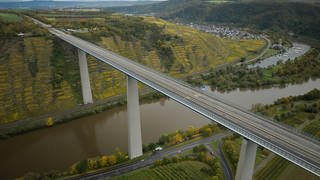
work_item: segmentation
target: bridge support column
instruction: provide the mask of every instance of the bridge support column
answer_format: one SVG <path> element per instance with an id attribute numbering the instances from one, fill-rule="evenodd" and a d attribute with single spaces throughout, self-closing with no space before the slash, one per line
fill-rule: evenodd
<path id="1" fill-rule="evenodd" d="M 236 172 L 235 180 L 250 180 L 252 179 L 255 162 L 257 148 L 257 144 L 249 140 L 243 139 L 242 143 L 241 148 L 239 159 Z"/>
<path id="2" fill-rule="evenodd" d="M 127 76 L 127 101 L 128 121 L 128 132 L 129 146 L 128 144 L 129 150 L 129 158 L 132 159 L 136 157 L 140 156 L 143 154 L 142 149 L 142 145 L 141 126 L 140 115 L 139 98 L 138 91 L 137 80 L 129 76 Z"/>
<path id="3" fill-rule="evenodd" d="M 89 73 L 88 68 L 86 54 L 85 52 L 79 49 L 78 50 L 78 54 L 79 62 L 80 72 L 81 84 L 82 90 L 83 102 L 84 104 L 93 103 L 92 93 L 90 85 Z"/>

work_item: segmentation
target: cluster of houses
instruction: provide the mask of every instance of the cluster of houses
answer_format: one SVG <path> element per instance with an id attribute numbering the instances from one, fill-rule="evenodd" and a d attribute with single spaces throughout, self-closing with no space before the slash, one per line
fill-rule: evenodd
<path id="1" fill-rule="evenodd" d="M 183 24 L 196 29 L 207 32 L 219 37 L 234 39 L 260 39 L 261 37 L 261 35 L 256 35 L 248 32 L 242 31 L 238 29 L 220 26 L 210 25 L 202 25 L 191 23 L 187 23 L 189 24 Z"/>

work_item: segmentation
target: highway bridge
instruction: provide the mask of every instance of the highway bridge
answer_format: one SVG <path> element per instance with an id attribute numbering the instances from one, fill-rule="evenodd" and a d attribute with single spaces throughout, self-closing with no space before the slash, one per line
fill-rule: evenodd
<path id="1" fill-rule="evenodd" d="M 128 100 L 129 136 L 129 154 L 130 158 L 136 157 L 142 155 L 141 144 L 141 134 L 139 106 L 136 81 L 143 83 L 175 100 L 183 105 L 215 122 L 220 124 L 244 137 L 237 169 L 236 179 L 251 179 L 252 175 L 257 145 L 262 146 L 305 169 L 319 176 L 320 176 L 320 143 L 306 136 L 282 126 L 271 120 L 252 113 L 247 110 L 227 102 L 211 94 L 192 87 L 183 82 L 151 69 L 96 45 L 51 27 L 37 20 L 33 19 L 34 22 L 49 30 L 50 33 L 79 49 L 79 59 L 83 97 L 84 97 L 84 102 L 88 103 L 92 102 L 92 96 L 91 94 L 89 77 L 86 62 L 85 53 L 86 53 L 124 73 L 128 76 L 127 96 Z"/>

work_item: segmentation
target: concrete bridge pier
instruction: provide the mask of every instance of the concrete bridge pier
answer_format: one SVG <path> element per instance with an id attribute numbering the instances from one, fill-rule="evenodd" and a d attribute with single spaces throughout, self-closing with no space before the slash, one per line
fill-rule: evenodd
<path id="1" fill-rule="evenodd" d="M 129 150 L 129 158 L 132 159 L 136 157 L 140 156 L 143 154 L 142 149 L 142 145 L 141 126 L 140 115 L 139 98 L 138 91 L 137 80 L 129 76 L 127 76 L 127 101 L 128 121 L 128 134 L 129 146 L 128 144 Z"/>
<path id="2" fill-rule="evenodd" d="M 78 49 L 79 66 L 80 70 L 81 85 L 82 89 L 83 102 L 84 104 L 93 103 L 92 93 L 90 85 L 90 81 L 88 67 L 87 62 L 86 53 L 80 49 Z"/>
<path id="3" fill-rule="evenodd" d="M 253 142 L 244 138 L 242 142 L 240 154 L 236 172 L 235 180 L 251 180 L 253 175 L 254 168 L 256 155 L 257 148 L 257 144 L 256 144 Z"/>

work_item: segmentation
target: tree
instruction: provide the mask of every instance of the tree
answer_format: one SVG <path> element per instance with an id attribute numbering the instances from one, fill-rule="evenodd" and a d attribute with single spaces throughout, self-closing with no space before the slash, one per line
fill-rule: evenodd
<path id="1" fill-rule="evenodd" d="M 150 150 L 148 145 L 144 144 L 143 143 L 142 148 L 144 153 L 149 151 Z"/>
<path id="2" fill-rule="evenodd" d="M 200 131 L 201 135 L 205 137 L 211 136 L 213 133 L 211 128 L 209 127 L 203 127 L 205 128 L 201 128 Z"/>
<path id="3" fill-rule="evenodd" d="M 196 146 L 194 147 L 193 150 L 194 153 L 205 152 L 207 152 L 207 147 L 206 149 L 205 145 L 201 144 L 202 145 Z"/>
<path id="4" fill-rule="evenodd" d="M 181 134 L 180 133 L 176 133 L 176 135 L 174 135 L 174 136 L 170 138 L 170 144 L 173 144 L 171 145 L 176 144 L 183 142 L 183 138 Z"/>
<path id="5" fill-rule="evenodd" d="M 41 179 L 41 175 L 37 173 L 30 172 L 26 174 L 25 174 L 23 178 L 23 179 L 28 180 L 30 180 Z"/>
<path id="6" fill-rule="evenodd" d="M 164 157 L 162 160 L 162 165 L 165 165 L 171 163 L 170 159 L 168 157 Z"/>
<path id="7" fill-rule="evenodd" d="M 98 168 L 98 161 L 95 159 L 89 159 L 88 162 L 88 169 L 90 169 L 90 170 Z"/>
<path id="8" fill-rule="evenodd" d="M 48 117 L 46 125 L 49 127 L 53 125 L 54 123 L 53 118 L 52 117 Z"/>
<path id="9" fill-rule="evenodd" d="M 108 163 L 111 165 L 113 165 L 117 163 L 117 159 L 115 155 L 110 155 L 108 159 Z"/>
<path id="10" fill-rule="evenodd" d="M 159 139 L 158 143 L 159 145 L 163 145 L 167 143 L 169 140 L 169 139 L 168 135 L 162 135 Z"/>
<path id="11" fill-rule="evenodd" d="M 184 135 L 188 138 L 190 139 L 191 137 L 197 133 L 197 129 L 195 127 L 191 126 L 190 125 L 186 131 L 185 131 Z"/>
<path id="12" fill-rule="evenodd" d="M 116 157 L 117 163 L 124 162 L 127 158 L 126 154 L 122 152 L 117 148 L 116 151 L 115 155 Z"/>
<path id="13" fill-rule="evenodd" d="M 106 167 L 108 164 L 108 157 L 107 156 L 103 156 L 99 159 L 99 163 L 101 167 Z"/>
<path id="14" fill-rule="evenodd" d="M 158 145 L 154 143 L 150 143 L 148 146 L 149 150 L 154 150 L 157 146 Z"/>
<path id="15" fill-rule="evenodd" d="M 156 160 L 154 163 L 155 168 L 156 167 L 162 165 L 162 161 L 160 160 Z"/>
<path id="16" fill-rule="evenodd" d="M 78 164 L 77 162 L 76 169 L 78 173 L 82 173 L 86 171 L 88 168 L 88 161 L 86 160 L 81 160 Z"/>

